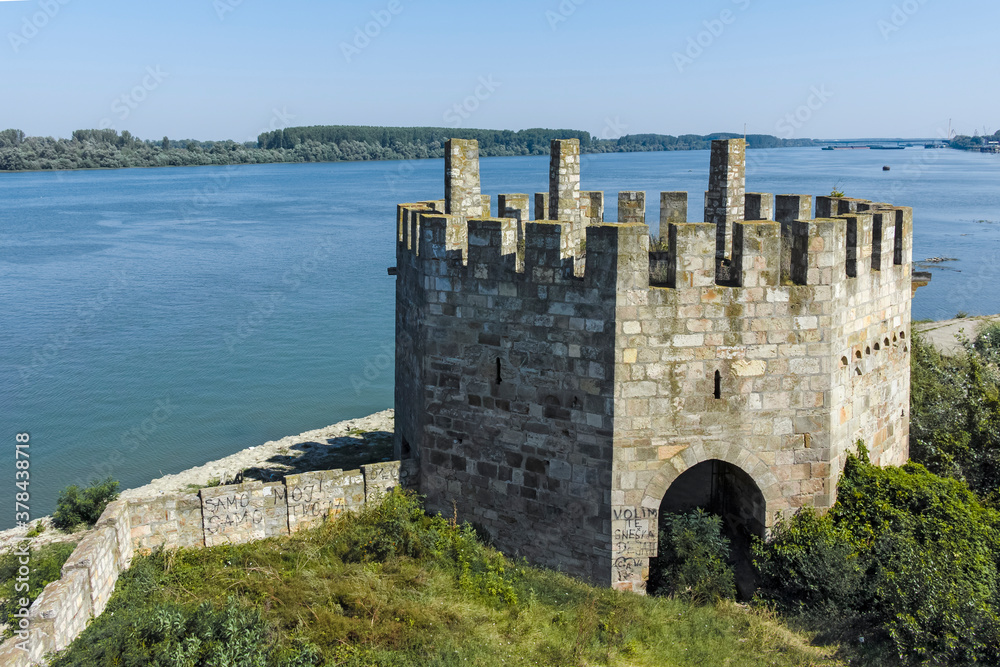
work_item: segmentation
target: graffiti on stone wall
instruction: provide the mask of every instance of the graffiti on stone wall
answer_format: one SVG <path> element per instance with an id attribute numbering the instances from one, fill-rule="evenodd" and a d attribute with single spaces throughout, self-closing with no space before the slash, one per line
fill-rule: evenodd
<path id="1" fill-rule="evenodd" d="M 203 524 L 207 546 L 228 542 L 241 542 L 250 539 L 258 539 L 264 536 L 264 499 L 261 482 L 256 483 L 202 490 Z"/>
<path id="2" fill-rule="evenodd" d="M 613 542 L 613 557 L 617 560 L 655 557 L 657 553 L 657 532 L 658 510 L 641 507 L 620 507 L 614 509 L 612 518 Z"/>
<path id="3" fill-rule="evenodd" d="M 407 472 L 401 470 L 401 466 L 397 463 L 378 463 L 364 466 L 365 494 L 366 500 L 373 500 L 376 495 L 383 495 L 389 492 L 401 483 L 401 477 L 405 477 Z"/>
<path id="4" fill-rule="evenodd" d="M 615 581 L 627 581 L 644 576 L 644 569 L 646 565 L 644 559 L 627 557 L 617 557 L 613 564 L 615 572 Z"/>
<path id="5" fill-rule="evenodd" d="M 364 489 L 365 481 L 360 470 L 344 471 L 334 470 L 290 476 L 286 478 L 287 491 L 288 523 L 291 532 L 319 525 L 327 520 L 335 518 L 344 511 L 359 507 L 364 501 Z"/>

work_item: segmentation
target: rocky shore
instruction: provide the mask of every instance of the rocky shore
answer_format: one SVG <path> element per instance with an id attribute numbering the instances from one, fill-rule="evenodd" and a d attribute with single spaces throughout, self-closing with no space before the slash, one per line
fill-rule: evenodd
<path id="1" fill-rule="evenodd" d="M 914 330 L 919 333 L 942 353 L 946 355 L 953 355 L 963 348 L 959 335 L 973 340 L 981 328 L 990 323 L 1000 321 L 1000 315 L 991 315 L 989 316 L 974 316 L 941 321 L 914 323 Z"/>
<path id="2" fill-rule="evenodd" d="M 149 484 L 123 491 L 121 498 L 145 498 L 185 491 L 193 492 L 203 487 L 255 479 L 274 482 L 286 474 L 337 468 L 350 469 L 362 464 L 378 462 L 391 459 L 394 410 L 386 410 L 362 418 L 346 420 L 329 426 L 249 447 L 224 458 L 152 480 Z M 86 531 L 66 534 L 51 527 L 51 516 L 32 521 L 31 528 L 41 521 L 46 530 L 30 540 L 35 547 L 50 543 L 80 540 Z M 30 527 L 21 527 L 0 531 L 0 553 L 27 539 Z"/>

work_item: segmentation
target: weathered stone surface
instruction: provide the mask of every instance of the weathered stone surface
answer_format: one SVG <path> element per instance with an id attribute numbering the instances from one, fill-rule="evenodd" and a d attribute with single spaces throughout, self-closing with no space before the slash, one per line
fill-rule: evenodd
<path id="1" fill-rule="evenodd" d="M 61 579 L 49 584 L 30 608 L 27 653 L 17 646 L 26 639 L 15 636 L 0 646 L 0 665 L 26 666 L 43 664 L 45 654 L 64 649 L 82 632 L 88 621 L 102 613 L 114 590 L 119 573 L 129 567 L 135 551 L 147 552 L 154 548 L 202 547 L 228 543 L 236 544 L 271 536 L 284 535 L 334 519 L 343 510 L 357 510 L 364 506 L 367 497 L 375 501 L 392 488 L 416 483 L 416 461 L 376 463 L 353 471 L 332 470 L 290 475 L 282 482 L 264 484 L 260 482 L 205 488 L 197 494 L 167 494 L 153 498 L 120 499 L 108 505 L 93 530 L 84 536 L 63 566 Z"/>
<path id="2" fill-rule="evenodd" d="M 682 224 L 688 222 L 688 192 L 661 192 L 660 205 L 660 216 L 659 237 L 662 241 L 666 241 L 668 236 L 669 225 L 674 224 Z"/>
<path id="3" fill-rule="evenodd" d="M 705 221 L 717 226 L 717 243 L 716 256 L 719 261 L 731 257 L 733 225 L 735 222 L 745 220 L 745 159 L 746 141 L 742 139 L 712 140 L 710 164 L 709 185 L 705 201 Z"/>
<path id="4" fill-rule="evenodd" d="M 639 191 L 624 191 L 619 193 L 618 204 L 618 223 L 645 223 L 645 192 Z"/>
<path id="5" fill-rule="evenodd" d="M 669 489 L 683 487 L 707 464 L 717 465 L 733 497 L 731 521 L 750 533 L 763 531 L 781 511 L 832 506 L 846 454 L 858 439 L 865 440 L 877 464 L 901 463 L 907 459 L 912 210 L 857 200 L 819 198 L 814 219 L 811 196 L 745 193 L 743 140 L 715 143 L 705 222 L 687 223 L 684 193 L 661 193 L 660 236 L 666 243 L 652 252 L 633 192 L 620 195 L 623 224 L 604 224 L 573 214 L 579 172 L 563 144 L 554 144 L 549 196 L 536 198 L 536 211 L 548 204 L 551 219 L 524 225 L 524 263 L 512 268 L 501 253 L 503 231 L 499 222 L 469 222 L 467 251 L 448 243 L 455 222 L 412 205 L 404 205 L 421 236 L 419 256 L 402 243 L 397 246 L 396 444 L 406 462 L 419 467 L 418 482 L 431 510 L 473 521 L 490 533 L 499 548 L 607 585 L 641 592 L 656 548 L 656 515 Z M 572 251 L 579 229 L 585 232 L 586 267 Z"/>
<path id="6" fill-rule="evenodd" d="M 482 196 L 480 190 L 478 141 L 472 140 L 451 139 L 447 142 L 445 152 L 446 169 L 445 202 L 445 213 L 470 218 L 489 214 L 489 206 L 484 213 Z"/>
<path id="7" fill-rule="evenodd" d="M 760 220 L 775 220 L 775 204 L 774 195 L 769 193 L 746 193 L 745 198 L 745 219 L 749 221 Z"/>

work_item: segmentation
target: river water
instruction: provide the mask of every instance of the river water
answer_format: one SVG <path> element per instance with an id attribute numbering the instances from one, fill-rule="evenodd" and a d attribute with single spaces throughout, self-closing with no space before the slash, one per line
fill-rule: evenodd
<path id="1" fill-rule="evenodd" d="M 14 525 L 15 434 L 30 432 L 31 515 L 51 513 L 60 488 L 112 474 L 126 489 L 269 440 L 392 407 L 394 279 L 385 272 L 394 262 L 395 203 L 442 197 L 443 161 L 424 161 L 178 168 L 0 174 L 0 413 L 2 417 L 0 483 L 0 528 Z M 835 187 L 849 195 L 915 207 L 915 258 L 950 257 L 958 260 L 935 265 L 933 283 L 917 292 L 914 318 L 949 318 L 959 312 L 1000 313 L 1000 157 L 989 155 L 915 148 L 902 151 L 824 151 L 798 148 L 749 152 L 748 191 L 825 195 Z M 616 220 L 617 190 L 647 190 L 647 220 L 658 221 L 659 190 L 689 190 L 691 219 L 700 218 L 710 158 L 707 151 L 583 156 L 583 189 L 606 191 L 606 220 Z M 487 158 L 482 161 L 483 192 L 495 194 L 545 190 L 548 171 L 547 157 Z"/>

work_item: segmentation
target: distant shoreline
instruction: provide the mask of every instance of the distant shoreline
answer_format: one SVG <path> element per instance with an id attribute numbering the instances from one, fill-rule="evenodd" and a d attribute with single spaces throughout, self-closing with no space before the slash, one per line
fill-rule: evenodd
<path id="1" fill-rule="evenodd" d="M 394 157 L 359 160 L 336 160 L 307 162 L 295 161 L 247 162 L 236 162 L 221 164 L 163 165 L 143 165 L 116 167 L 79 167 L 64 169 L 26 169 L 10 170 L 0 169 L 0 174 L 45 173 L 60 173 L 90 171 L 119 171 L 131 169 L 157 169 L 214 167 L 219 168 L 276 165 L 343 164 L 351 164 L 381 162 L 403 162 L 443 160 L 441 156 L 414 158 Z M 643 150 L 603 151 L 583 152 L 582 155 L 601 155 L 688 152 L 709 151 L 709 148 L 680 148 L 678 149 Z M 523 157 L 546 157 L 544 153 L 530 155 L 503 155 L 483 156 L 482 159 Z M 747 148 L 751 151 L 796 148 L 814 148 L 811 146 L 781 146 L 773 147 Z"/>
<path id="2" fill-rule="evenodd" d="M 449 139 L 477 140 L 481 157 L 548 155 L 552 140 L 571 139 L 578 141 L 581 154 L 651 152 L 710 149 L 713 140 L 744 137 L 749 148 L 820 146 L 813 139 L 783 139 L 772 135 L 719 133 L 705 135 L 685 134 L 680 135 L 646 134 L 625 135 L 614 139 L 600 139 L 582 130 L 535 128 L 515 131 L 432 127 L 388 127 L 325 125 L 305 127 L 290 127 L 262 133 L 253 141 L 205 141 L 186 139 L 143 140 L 124 130 L 120 135 L 115 129 L 85 129 L 73 131 L 71 138 L 29 137 L 19 129 L 0 130 L 0 172 L 68 171 L 99 168 L 108 169 L 177 166 L 222 166 L 246 164 L 352 162 L 443 158 Z"/>

